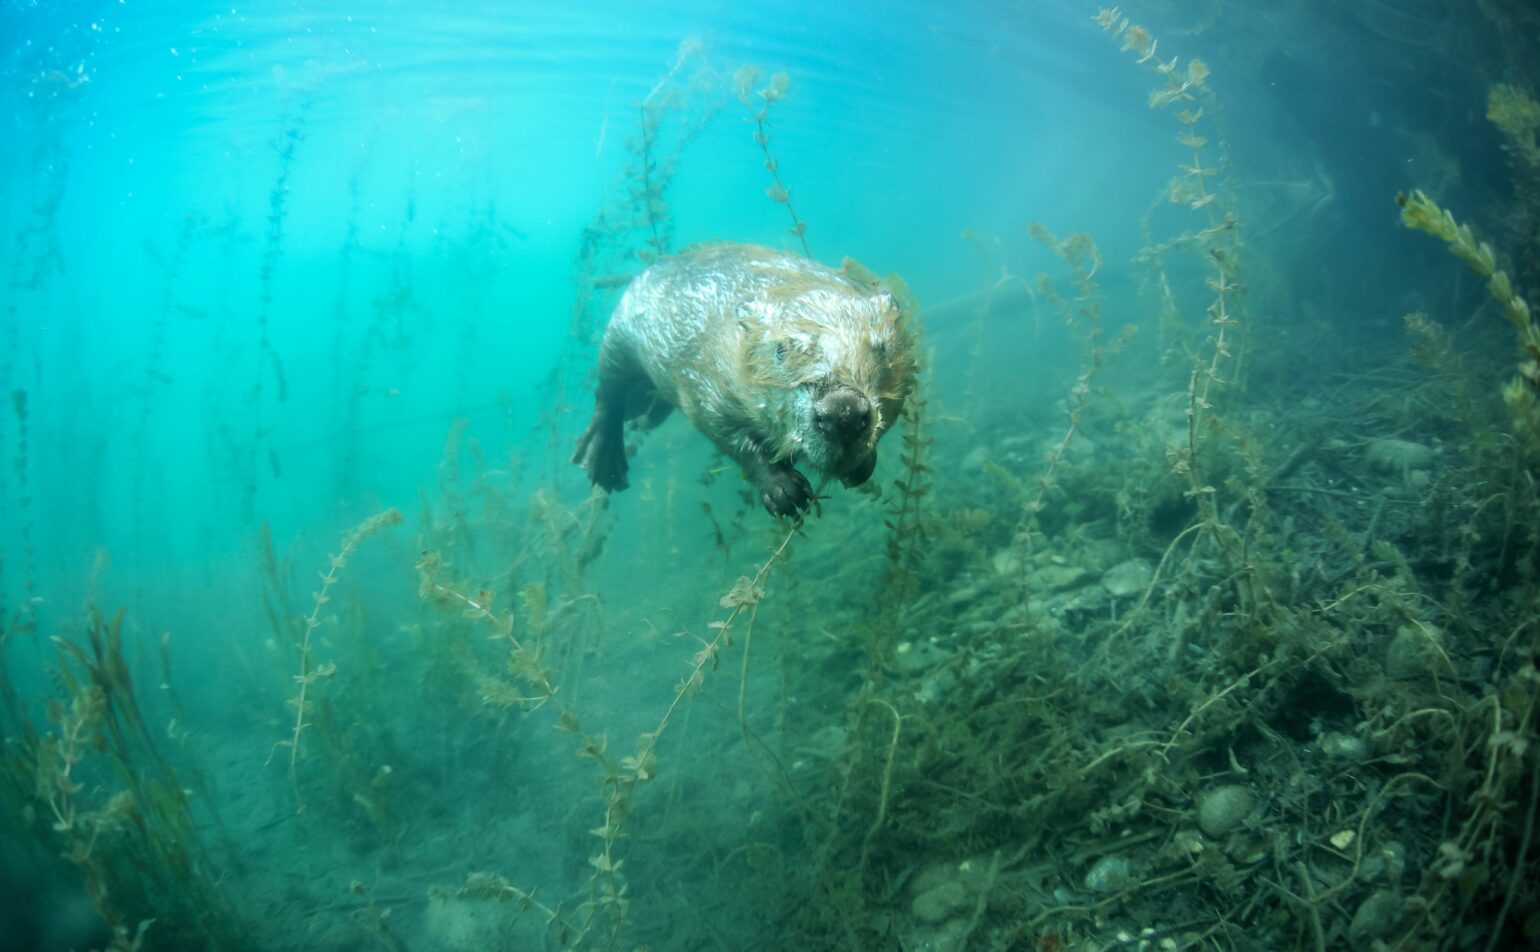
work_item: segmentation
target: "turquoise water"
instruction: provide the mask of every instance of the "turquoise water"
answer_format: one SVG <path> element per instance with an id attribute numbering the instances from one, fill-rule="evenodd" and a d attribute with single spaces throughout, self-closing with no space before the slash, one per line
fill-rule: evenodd
<path id="1" fill-rule="evenodd" d="M 143 922 L 144 948 L 1020 949 L 1169 947 L 1507 947 L 1540 933 L 1531 886 L 1535 689 L 1522 675 L 1535 615 L 1535 429 L 1498 391 L 1519 363 L 1505 306 L 1435 241 L 1397 225 L 1396 193 L 1422 189 L 1492 243 L 1518 294 L 1533 293 L 1540 199 L 1535 15 L 1524 4 L 1147 2 L 1115 13 L 1077 2 L 930 4 L 385 4 L 5 3 L 0 4 L 0 390 L 0 607 L 4 613 L 6 838 L 25 846 L 0 874 L 19 900 L 0 923 L 4 948 L 130 947 Z M 597 343 L 623 286 L 659 254 L 719 239 L 803 252 L 821 262 L 852 258 L 912 291 L 922 381 L 865 494 L 834 485 L 800 533 L 765 515 L 737 468 L 679 417 L 638 439 L 629 491 L 606 497 L 568 459 L 592 408 Z M 1245 822 L 1212 825 L 1204 798 L 1243 785 Z M 1033 237 L 1031 224 L 1094 241 L 1095 256 Z M 1365 757 L 1326 754 L 1339 735 L 1365 745 Z M 1402 828 L 1377 830 L 1391 801 L 1406 809 Z M 353 528 L 394 509 L 400 516 L 349 542 Z M 723 598 L 745 576 L 764 596 Z M 775 201 L 768 154 L 792 201 Z"/>

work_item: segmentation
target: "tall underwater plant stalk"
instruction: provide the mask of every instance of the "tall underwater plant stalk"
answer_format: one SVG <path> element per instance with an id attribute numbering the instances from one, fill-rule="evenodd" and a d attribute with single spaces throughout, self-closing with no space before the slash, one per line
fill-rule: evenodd
<path id="1" fill-rule="evenodd" d="M 203 223 L 197 214 L 184 215 L 169 259 L 162 260 L 152 251 L 163 271 L 160 297 L 151 328 L 144 380 L 140 388 L 133 440 L 132 539 L 145 540 L 144 514 L 149 461 L 147 451 L 148 434 L 157 392 L 172 380 L 163 367 L 172 316 L 177 312 L 179 283 L 194 235 Z"/>
<path id="2" fill-rule="evenodd" d="M 1094 21 L 1160 79 L 1160 85 L 1151 91 L 1147 101 L 1151 109 L 1170 110 L 1181 127 L 1176 141 L 1188 150 L 1188 160 L 1178 165 L 1179 175 L 1167 186 L 1166 201 L 1200 215 L 1200 221 L 1171 239 L 1145 248 L 1141 253 L 1157 270 L 1170 307 L 1175 308 L 1161 261 L 1166 251 L 1182 247 L 1200 256 L 1209 274 L 1203 281 L 1210 296 L 1205 312 L 1208 327 L 1204 349 L 1195 350 L 1186 388 L 1185 442 L 1170 455 L 1171 470 L 1185 485 L 1184 495 L 1197 509 L 1198 519 L 1192 545 L 1207 540 L 1214 546 L 1237 593 L 1248 608 L 1267 604 L 1270 598 L 1248 562 L 1243 538 L 1221 515 L 1216 488 L 1206 477 L 1205 442 L 1222 425 L 1214 407 L 1220 390 L 1232 381 L 1224 372 L 1237 373 L 1234 348 L 1240 325 L 1240 301 L 1238 221 L 1231 201 L 1213 181 L 1221 166 L 1207 160 L 1208 138 L 1202 132 L 1206 107 L 1198 101 L 1212 102 L 1207 86 L 1211 71 L 1203 59 L 1191 58 L 1183 66 L 1176 56 L 1164 60 L 1157 54 L 1158 41 L 1114 7 L 1100 9 Z"/>
<path id="3" fill-rule="evenodd" d="M 37 591 L 35 542 L 33 538 L 34 520 L 29 474 L 31 470 L 29 407 L 28 390 L 17 386 L 10 394 L 15 423 L 15 455 L 13 463 L 18 504 L 17 523 L 22 562 L 22 598 L 19 608 L 19 615 L 30 617 L 36 604 Z"/>
<path id="4" fill-rule="evenodd" d="M 1046 274 L 1037 275 L 1037 286 L 1042 298 L 1060 312 L 1067 325 L 1079 330 L 1085 338 L 1086 364 L 1071 387 L 1067 397 L 1065 431 L 1049 454 L 1045 465 L 1028 497 L 1024 488 L 1022 509 L 1013 540 L 1017 553 L 1018 569 L 1024 577 L 1029 568 L 1034 537 L 1039 530 L 1038 519 L 1055 484 L 1057 470 L 1065 459 L 1090 410 L 1094 384 L 1103 367 L 1106 357 L 1120 349 L 1136 329 L 1131 324 L 1109 342 L 1103 342 L 1104 331 L 1101 321 L 1103 297 L 1095 279 L 1102 264 L 1101 252 L 1088 234 L 1078 232 L 1061 239 L 1035 221 L 1029 229 L 1033 239 L 1053 252 L 1071 270 L 1071 280 L 1078 293 L 1073 306 L 1057 292 Z M 994 471 L 1014 487 L 1021 488 L 1014 478 L 995 466 Z"/>
<path id="5" fill-rule="evenodd" d="M 672 221 L 666 200 L 666 194 L 677 167 L 678 150 L 670 152 L 663 147 L 662 136 L 666 122 L 671 115 L 684 113 L 693 87 L 678 81 L 693 62 L 704 59 L 704 42 L 698 37 L 690 36 L 680 42 L 674 63 L 666 74 L 660 78 L 637 105 L 638 119 L 635 137 L 627 142 L 635 154 L 626 174 L 634 181 L 629 190 L 637 206 L 633 225 L 647 228 L 647 234 L 637 256 L 647 263 L 669 252 L 673 240 Z M 694 134 L 688 125 L 677 143 L 680 148 Z"/>
<path id="6" fill-rule="evenodd" d="M 258 277 L 258 292 L 255 317 L 257 340 L 256 365 L 248 398 L 253 420 L 253 429 L 246 455 L 246 471 L 243 475 L 242 511 L 247 522 L 254 520 L 260 455 L 265 445 L 269 470 L 275 478 L 281 471 L 277 453 L 270 441 L 263 411 L 268 374 L 272 375 L 276 397 L 279 403 L 287 402 L 287 378 L 283 363 L 272 342 L 271 325 L 277 273 L 281 259 L 293 164 L 302 135 L 303 118 L 310 102 L 308 98 L 302 101 L 299 114 L 272 144 L 278 155 L 278 172 L 269 193 L 266 227 Z"/>
<path id="7" fill-rule="evenodd" d="M 70 184 L 71 157 L 65 143 L 73 129 L 68 115 L 93 87 L 87 67 L 102 32 L 77 29 L 58 42 L 17 44 L 5 75 L 15 84 L 17 109 L 13 124 L 26 130 L 5 152 L 21 167 L 22 142 L 28 142 L 23 172 L 6 182 L 13 190 L 20 223 L 7 237 L 9 265 L 4 275 L 4 305 L 0 312 L 0 398 L 14 413 L 0 412 L 0 525 L 16 530 L 15 550 L 0 553 L 0 593 L 7 591 L 6 569 L 16 569 L 22 598 L 8 610 L 0 595 L 0 617 L 32 618 L 40 604 L 35 537 L 37 527 L 29 441 L 29 406 L 35 409 L 41 372 L 38 352 L 32 348 L 28 329 L 47 327 L 55 305 L 54 282 L 65 274 L 65 256 L 57 221 Z"/>
<path id="8" fill-rule="evenodd" d="M 368 350 L 373 347 L 374 335 L 367 335 L 353 347 L 362 355 L 352 361 L 348 359 L 355 263 L 364 250 L 360 241 L 361 189 L 364 161 L 360 159 L 349 176 L 347 210 L 344 220 L 344 240 L 335 257 L 334 273 L 336 284 L 332 307 L 330 361 L 340 371 L 332 375 L 332 405 L 337 408 L 339 431 L 343 434 L 341 450 L 336 453 L 337 465 L 336 480 L 339 504 L 346 505 L 354 498 L 354 483 L 360 448 L 361 400 Z M 340 372 L 343 367 L 350 367 L 351 373 Z"/>
<path id="9" fill-rule="evenodd" d="M 884 545 L 887 563 L 883 578 L 872 648 L 873 669 L 879 671 L 888 647 L 896 637 L 900 618 L 905 608 L 918 594 L 920 583 L 920 565 L 925 539 L 925 530 L 922 518 L 925 500 L 934 487 L 928 453 L 933 440 L 927 428 L 926 399 L 917 387 L 906 399 L 901 418 L 903 424 L 902 473 L 893 481 L 894 497 L 887 506 L 884 524 L 889 533 Z"/>
<path id="10" fill-rule="evenodd" d="M 797 519 L 752 576 L 743 576 L 718 600 L 727 615 L 706 625 L 711 636 L 704 637 L 653 729 L 640 735 L 633 754 L 612 757 L 607 737 L 587 732 L 576 710 L 562 700 L 553 670 L 546 663 L 544 646 L 536 640 L 519 635 L 513 610 L 493 608 L 498 595 L 489 589 L 472 590 L 468 584 L 443 578 L 443 562 L 433 553 L 425 553 L 418 563 L 420 596 L 483 626 L 508 647 L 507 671 L 523 686 L 495 684 L 485 701 L 500 706 L 520 706 L 527 714 L 548 707 L 556 714 L 555 728 L 578 739 L 578 756 L 595 760 L 600 768 L 604 814 L 600 825 L 588 831 L 601 842 L 587 862 L 591 868 L 587 898 L 570 914 L 541 906 L 548 923 L 560 926 L 563 948 L 614 948 L 626 923 L 631 900 L 623 872 L 625 860 L 618 852 L 638 789 L 659 775 L 658 743 L 682 704 L 700 691 L 709 672 L 718 668 L 722 651 L 731 646 L 741 626 L 745 643 L 750 638 L 759 603 L 765 596 L 764 582 L 788 554 L 791 542 L 803 527 Z M 523 900 L 531 896 L 494 877 L 499 886 L 484 895 Z M 525 612 L 541 611 L 526 600 Z"/>
<path id="11" fill-rule="evenodd" d="M 1502 397 L 1516 423 L 1534 446 L 1540 447 L 1540 329 L 1534 321 L 1529 304 L 1515 289 L 1507 272 L 1498 266 L 1495 253 L 1489 244 L 1478 239 L 1468 225 L 1459 223 L 1453 215 L 1420 190 L 1398 196 L 1402 222 L 1406 227 L 1426 233 L 1443 241 L 1452 253 L 1485 280 L 1488 291 L 1518 335 L 1518 344 L 1521 356 L 1517 375 L 1502 386 Z"/>
<path id="12" fill-rule="evenodd" d="M 561 352 L 542 386 L 541 418 L 550 436 L 550 472 L 564 471 L 567 463 L 563 449 L 574 394 L 588 391 L 587 378 L 604 324 L 605 306 L 641 267 L 671 250 L 673 239 L 673 223 L 667 197 L 683 151 L 708 124 L 718 109 L 720 84 L 702 39 L 691 35 L 680 42 L 673 62 L 636 105 L 637 120 L 624 142 L 628 156 L 618 180 L 608 189 L 603 203 L 581 233 L 572 273 L 575 292 L 569 312 L 569 326 Z M 602 156 L 610 118 L 606 115 L 594 156 Z"/>
<path id="13" fill-rule="evenodd" d="M 56 636 L 57 663 L 51 675 L 59 695 L 47 700 L 48 729 L 37 730 L 5 673 L 0 672 L 0 690 L 5 702 L 1 720 L 8 736 L 1 793 L 38 836 L 76 870 L 87 897 L 114 934 L 109 948 L 121 951 L 147 947 L 230 949 L 240 946 L 233 929 L 234 914 L 209 863 L 193 813 L 194 796 L 161 746 L 163 737 L 151 727 L 153 710 L 147 711 L 124 652 L 122 610 L 108 618 L 93 607 L 88 610 L 83 641 Z"/>
<path id="14" fill-rule="evenodd" d="M 789 76 L 783 72 L 774 73 L 768 83 L 756 92 L 752 90 L 760 72 L 756 67 L 745 65 L 737 71 L 734 78 L 735 93 L 741 104 L 751 111 L 755 124 L 754 138 L 764 156 L 764 167 L 771 175 L 773 184 L 766 188 L 766 194 L 774 201 L 785 207 L 792 223 L 788 231 L 798 239 L 805 256 L 812 258 L 805 236 L 806 224 L 798 215 L 792 203 L 790 190 L 781 178 L 778 161 L 772 154 L 769 147 L 770 137 L 767 126 L 770 105 L 784 100 L 789 86 Z M 752 99 L 756 95 L 760 102 L 756 110 Z"/>
<path id="15" fill-rule="evenodd" d="M 294 679 L 297 686 L 295 697 L 288 702 L 295 709 L 295 720 L 291 738 L 278 742 L 274 749 L 287 746 L 290 750 L 288 773 L 296 798 L 297 812 L 304 813 L 306 808 L 298 777 L 298 767 L 302 749 L 302 733 L 307 726 L 306 717 L 312 705 L 309 695 L 314 684 L 335 674 L 336 666 L 333 662 L 317 665 L 312 662 L 312 637 L 321 626 L 321 609 L 330 602 L 330 592 L 340 578 L 339 574 L 364 539 L 386 528 L 402 523 L 402 514 L 393 507 L 367 519 L 344 535 L 340 551 L 330 557 L 327 571 L 320 576 L 321 585 L 313 595 L 312 611 L 305 619 L 298 649 L 299 671 Z"/>

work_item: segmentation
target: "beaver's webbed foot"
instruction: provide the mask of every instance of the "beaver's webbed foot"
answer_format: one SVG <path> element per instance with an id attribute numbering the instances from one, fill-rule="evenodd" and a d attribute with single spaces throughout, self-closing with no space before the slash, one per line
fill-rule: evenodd
<path id="1" fill-rule="evenodd" d="M 773 462 L 763 462 L 752 468 L 749 474 L 759 492 L 761 502 L 770 514 L 777 517 L 796 517 L 809 509 L 815 501 L 815 495 L 809 481 L 787 461 Z"/>
<path id="2" fill-rule="evenodd" d="M 628 487 L 626 458 L 622 420 L 619 415 L 608 412 L 598 407 L 591 421 L 577 442 L 572 461 L 587 470 L 592 483 L 607 491 L 619 491 Z"/>

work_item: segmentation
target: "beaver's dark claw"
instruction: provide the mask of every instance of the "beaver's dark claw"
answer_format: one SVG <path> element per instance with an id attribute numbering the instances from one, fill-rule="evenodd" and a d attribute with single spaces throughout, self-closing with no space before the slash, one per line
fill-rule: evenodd
<path id="1" fill-rule="evenodd" d="M 760 472 L 757 485 L 762 503 L 770 514 L 777 517 L 796 517 L 806 511 L 814 503 L 814 493 L 808 480 L 791 465 L 768 466 Z"/>

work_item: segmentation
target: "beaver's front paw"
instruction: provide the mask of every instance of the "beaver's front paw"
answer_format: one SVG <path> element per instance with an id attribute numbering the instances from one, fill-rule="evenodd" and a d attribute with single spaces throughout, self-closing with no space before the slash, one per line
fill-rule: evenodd
<path id="1" fill-rule="evenodd" d="M 777 517 L 789 516 L 796 517 L 806 511 L 814 502 L 814 493 L 808 480 L 791 465 L 765 467 L 758 475 L 757 485 L 762 503 L 770 514 Z"/>

